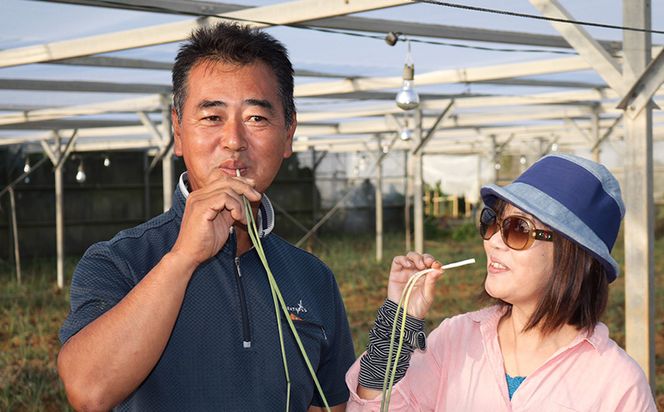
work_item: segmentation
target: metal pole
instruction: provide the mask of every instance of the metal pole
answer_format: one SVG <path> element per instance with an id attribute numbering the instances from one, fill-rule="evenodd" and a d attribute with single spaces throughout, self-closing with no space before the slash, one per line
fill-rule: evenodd
<path id="1" fill-rule="evenodd" d="M 163 200 L 163 210 L 166 211 L 170 209 L 172 205 L 172 196 L 174 188 L 172 149 L 172 145 L 164 155 L 162 161 Z M 162 141 L 163 147 L 167 147 L 170 143 L 172 135 L 171 113 L 169 100 L 166 96 L 162 96 Z"/>
<path id="2" fill-rule="evenodd" d="M 405 227 L 405 250 L 408 251 L 412 250 L 411 247 L 412 240 L 411 237 L 411 220 L 410 216 L 411 200 L 411 180 L 412 158 L 409 154 L 409 152 L 407 149 L 404 154 L 405 176 L 405 193 L 404 200 L 405 202 L 404 207 L 405 217 L 404 215 Z"/>
<path id="3" fill-rule="evenodd" d="M 10 199 L 11 210 L 12 228 L 13 239 L 15 260 L 16 271 L 16 275 L 17 283 L 20 285 L 22 281 L 21 271 L 20 254 L 19 246 L 17 225 L 16 212 L 15 199 L 13 187 L 10 186 L 8 190 L 9 191 Z"/>
<path id="4" fill-rule="evenodd" d="M 147 150 L 143 154 L 143 165 L 144 197 L 144 202 L 143 206 L 144 210 L 144 217 L 147 221 L 150 217 L 151 210 L 150 199 L 150 174 L 151 170 L 149 167 L 149 156 Z"/>
<path id="5" fill-rule="evenodd" d="M 414 169 L 413 178 L 414 182 L 413 187 L 414 224 L 414 237 L 415 251 L 419 253 L 423 253 L 423 242 L 424 238 L 423 227 L 423 173 L 422 164 L 423 156 L 422 151 L 418 151 L 412 155 Z M 416 147 L 421 143 L 423 135 L 422 132 L 422 113 L 420 108 L 415 113 L 415 122 L 416 124 L 414 140 Z"/>
<path id="6" fill-rule="evenodd" d="M 312 179 L 311 183 L 312 197 L 311 202 L 312 200 L 312 221 L 315 222 L 317 218 L 318 214 L 318 202 L 316 180 L 316 173 L 318 164 L 316 159 L 317 153 L 314 147 L 310 147 L 310 151 L 312 159 Z"/>
<path id="7" fill-rule="evenodd" d="M 383 170 L 382 161 L 379 161 L 376 168 L 375 204 L 375 215 L 376 237 L 376 261 L 381 263 L 383 256 L 383 195 L 382 191 L 383 181 Z M 378 144 L 377 146 L 379 151 L 377 155 L 378 159 L 382 155 L 380 151 L 382 146 L 381 143 L 381 136 L 377 137 Z"/>
<path id="8" fill-rule="evenodd" d="M 64 232 L 63 197 L 62 169 L 65 163 L 63 159 L 54 169 L 55 183 L 55 188 L 56 226 L 56 251 L 57 261 L 56 265 L 57 269 L 57 285 L 58 289 L 63 289 L 64 285 Z M 61 146 L 60 137 L 56 135 L 56 149 L 57 157 L 60 158 L 61 154 Z"/>
<path id="9" fill-rule="evenodd" d="M 599 110 L 598 106 L 594 106 L 593 109 L 591 121 L 592 121 L 592 137 L 594 141 L 593 150 L 592 149 L 593 160 L 598 163 L 600 163 L 600 139 Z"/>
<path id="10" fill-rule="evenodd" d="M 492 182 L 493 184 L 497 184 L 499 177 L 499 172 L 498 168 L 500 164 L 499 159 L 498 148 L 495 135 L 490 135 L 491 143 L 491 158 L 492 162 L 491 167 L 493 177 Z"/>
<path id="11" fill-rule="evenodd" d="M 624 170 L 624 197 L 626 207 L 625 226 L 625 310 L 626 350 L 642 367 L 654 391 L 655 384 L 654 269 L 654 215 L 653 192 L 652 107 L 648 104 L 634 119 L 630 115 L 623 116 L 625 135 Z M 646 68 L 651 59 L 651 33 L 623 31 L 624 46 L 623 78 L 628 90 Z M 651 29 L 651 0 L 623 0 L 623 21 L 625 26 Z M 626 112 L 634 109 L 628 106 Z"/>

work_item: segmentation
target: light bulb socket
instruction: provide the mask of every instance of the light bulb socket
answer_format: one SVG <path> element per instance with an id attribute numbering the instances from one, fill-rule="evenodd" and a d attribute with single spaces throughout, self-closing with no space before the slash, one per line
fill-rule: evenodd
<path id="1" fill-rule="evenodd" d="M 412 81 L 414 78 L 414 64 L 406 64 L 404 65 L 403 74 L 403 80 L 408 80 Z"/>
<path id="2" fill-rule="evenodd" d="M 399 34 L 394 32 L 388 32 L 385 38 L 385 42 L 390 46 L 394 46 L 398 41 L 399 39 Z"/>

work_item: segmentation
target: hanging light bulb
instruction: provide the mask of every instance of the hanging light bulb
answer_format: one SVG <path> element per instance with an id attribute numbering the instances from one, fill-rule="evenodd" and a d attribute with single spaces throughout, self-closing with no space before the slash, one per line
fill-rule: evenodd
<path id="1" fill-rule="evenodd" d="M 494 165 L 495 170 L 500 170 L 501 168 L 501 164 L 498 162 L 497 161 Z"/>
<path id="2" fill-rule="evenodd" d="M 402 88 L 397 94 L 395 99 L 397 106 L 403 110 L 412 110 L 418 107 L 420 102 L 419 96 L 414 87 L 414 65 L 411 54 L 410 45 L 410 41 L 407 41 L 407 52 L 406 59 L 404 64 Z"/>
<path id="3" fill-rule="evenodd" d="M 75 178 L 78 183 L 84 183 L 86 180 L 86 176 L 83 165 L 83 164 L 82 160 L 79 164 L 77 173 L 76 174 Z"/>
<path id="4" fill-rule="evenodd" d="M 390 143 L 386 141 L 383 141 L 381 145 L 382 151 L 385 155 L 386 154 L 389 152 L 390 147 Z"/>
<path id="5" fill-rule="evenodd" d="M 104 167 L 110 167 L 111 163 L 110 159 L 108 155 L 106 155 L 103 162 Z"/>
<path id="6" fill-rule="evenodd" d="M 558 147 L 559 147 L 557 143 L 553 143 L 551 146 L 551 151 L 555 152 L 558 151 Z"/>
<path id="7" fill-rule="evenodd" d="M 521 155 L 520 159 L 519 161 L 521 165 L 525 165 L 527 163 L 527 159 L 525 155 Z"/>
<path id="8" fill-rule="evenodd" d="M 28 173 L 31 171 L 31 167 L 29 157 L 26 157 L 25 162 L 23 169 L 24 173 Z"/>

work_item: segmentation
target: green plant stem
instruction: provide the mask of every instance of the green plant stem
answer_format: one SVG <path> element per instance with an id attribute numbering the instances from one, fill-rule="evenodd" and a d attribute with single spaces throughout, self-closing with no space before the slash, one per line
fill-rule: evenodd
<path id="1" fill-rule="evenodd" d="M 248 231 L 252 242 L 266 271 L 274 301 L 278 327 L 279 331 L 282 354 L 286 376 L 288 389 L 287 398 L 287 412 L 289 408 L 290 394 L 290 382 L 287 364 L 281 324 L 277 302 L 278 301 L 295 339 L 301 353 L 310 373 L 321 398 L 327 411 L 329 412 L 330 408 L 321 386 L 314 371 L 298 333 L 291 319 L 287 307 L 272 273 L 269 267 L 259 236 L 249 201 L 243 195 L 244 209 L 247 220 Z"/>

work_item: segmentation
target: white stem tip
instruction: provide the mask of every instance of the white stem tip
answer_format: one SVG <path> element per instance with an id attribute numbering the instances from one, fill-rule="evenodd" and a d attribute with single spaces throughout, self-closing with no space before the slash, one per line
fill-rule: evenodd
<path id="1" fill-rule="evenodd" d="M 458 267 L 466 265 L 475 263 L 476 262 L 474 258 L 472 258 L 448 264 L 442 266 L 442 270 L 443 268 L 444 270 Z"/>

